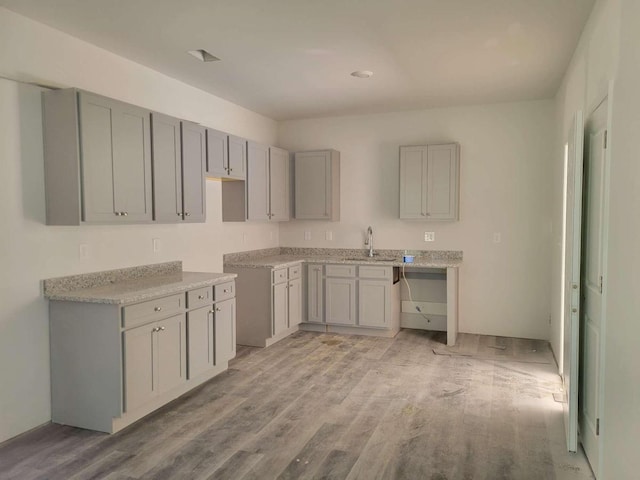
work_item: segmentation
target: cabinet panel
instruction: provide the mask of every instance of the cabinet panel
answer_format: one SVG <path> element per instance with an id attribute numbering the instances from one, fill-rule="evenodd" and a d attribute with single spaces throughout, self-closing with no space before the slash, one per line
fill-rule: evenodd
<path id="1" fill-rule="evenodd" d="M 307 272 L 307 320 L 310 322 L 323 322 L 324 320 L 323 303 L 323 269 L 322 265 L 309 265 Z"/>
<path id="2" fill-rule="evenodd" d="M 187 307 L 190 309 L 196 308 L 200 306 L 211 305 L 213 302 L 213 287 L 204 287 L 198 289 L 187 291 Z"/>
<path id="3" fill-rule="evenodd" d="M 247 172 L 247 141 L 245 139 L 231 135 L 228 135 L 228 159 L 229 177 L 239 179 L 245 179 Z"/>
<path id="4" fill-rule="evenodd" d="M 123 314 L 123 327 L 128 328 L 137 325 L 154 321 L 179 312 L 183 310 L 185 305 L 184 300 L 185 297 L 183 293 L 181 293 L 134 304 L 125 306 L 122 310 Z"/>
<path id="5" fill-rule="evenodd" d="M 220 284 L 214 286 L 214 297 L 216 302 L 230 298 L 235 297 L 235 283 L 233 280 L 232 282 L 228 282 Z"/>
<path id="6" fill-rule="evenodd" d="M 270 147 L 270 174 L 269 178 L 270 196 L 270 219 L 274 221 L 288 221 L 290 217 L 289 200 L 289 152 L 275 147 Z"/>
<path id="7" fill-rule="evenodd" d="M 287 329 L 289 321 L 288 318 L 288 298 L 287 294 L 288 288 L 288 282 L 279 284 L 272 286 L 272 334 L 276 335 Z"/>
<path id="8" fill-rule="evenodd" d="M 331 206 L 331 169 L 330 152 L 326 151 L 319 152 L 298 152 L 295 156 L 295 219 L 329 219 Z"/>
<path id="9" fill-rule="evenodd" d="M 192 379 L 205 372 L 213 365 L 213 343 L 214 339 L 212 306 L 208 306 L 187 312 L 187 340 L 188 362 L 188 378 Z"/>
<path id="10" fill-rule="evenodd" d="M 219 177 L 226 177 L 229 175 L 228 168 L 228 136 L 226 133 L 211 129 L 206 129 L 207 151 L 207 163 L 206 170 L 207 174 Z"/>
<path id="11" fill-rule="evenodd" d="M 388 327 L 391 317 L 390 292 L 390 282 L 377 280 L 365 280 L 363 279 L 359 281 L 359 295 L 358 324 L 363 326 L 376 327 Z"/>
<path id="12" fill-rule="evenodd" d="M 82 170 L 83 220 L 89 222 L 116 222 L 114 199 L 113 145 L 112 117 L 114 105 L 108 99 L 84 93 L 79 93 L 79 119 L 80 123 Z"/>
<path id="13" fill-rule="evenodd" d="M 176 222 L 181 220 L 183 211 L 182 200 L 182 173 L 180 121 L 181 120 L 153 112 L 151 116 L 152 124 L 152 143 L 154 199 L 154 220 L 161 222 Z"/>
<path id="14" fill-rule="evenodd" d="M 158 377 L 158 393 L 162 393 L 175 387 L 186 381 L 186 326 L 185 315 L 182 314 L 177 316 L 158 322 L 158 327 L 157 340 L 158 344 L 157 353 Z"/>
<path id="15" fill-rule="evenodd" d="M 423 186 L 426 176 L 426 148 L 419 146 L 415 147 L 400 147 L 400 218 L 424 218 L 426 213 L 426 198 Z"/>
<path id="16" fill-rule="evenodd" d="M 326 323 L 330 323 L 352 325 L 356 325 L 356 280 L 344 278 L 326 278 L 325 285 L 326 288 L 325 307 Z"/>
<path id="17" fill-rule="evenodd" d="M 352 277 L 356 277 L 356 265 L 351 265 L 344 264 L 340 265 L 326 265 L 326 275 L 329 276 Z"/>
<path id="18" fill-rule="evenodd" d="M 236 353 L 235 326 L 235 313 L 236 299 L 230 299 L 215 304 L 215 315 L 214 319 L 215 325 L 215 337 L 214 364 L 218 365 L 227 361 L 235 357 Z"/>
<path id="19" fill-rule="evenodd" d="M 134 106 L 117 102 L 116 106 L 113 111 L 113 151 L 114 203 L 115 211 L 126 213 L 120 221 L 129 222 L 138 222 L 152 219 L 151 176 L 151 149 L 150 126 L 150 112 Z"/>
<path id="20" fill-rule="evenodd" d="M 298 325 L 302 322 L 302 287 L 301 278 L 288 281 L 288 324 L 289 328 Z"/>
<path id="21" fill-rule="evenodd" d="M 151 400 L 156 393 L 157 387 L 157 366 L 154 362 L 154 353 L 156 338 L 156 323 L 150 325 L 146 325 L 129 330 L 123 333 L 124 376 L 124 408 L 125 412 L 131 411 Z"/>
<path id="22" fill-rule="evenodd" d="M 247 147 L 247 220 L 270 220 L 269 175 L 269 147 L 253 142 L 248 142 Z"/>
<path id="23" fill-rule="evenodd" d="M 358 273 L 359 278 L 383 279 L 387 279 L 391 280 L 393 273 L 393 267 L 366 266 L 359 266 Z"/>
<path id="24" fill-rule="evenodd" d="M 191 222 L 204 222 L 206 217 L 205 186 L 205 179 L 204 175 L 206 158 L 205 128 L 185 121 L 181 122 L 182 132 L 182 170 L 184 221 Z"/>
<path id="25" fill-rule="evenodd" d="M 457 157 L 457 145 L 429 145 L 428 150 L 427 175 L 427 211 L 431 219 L 445 220 L 457 218 L 457 198 L 458 193 L 457 184 L 457 168 L 458 164 Z"/>

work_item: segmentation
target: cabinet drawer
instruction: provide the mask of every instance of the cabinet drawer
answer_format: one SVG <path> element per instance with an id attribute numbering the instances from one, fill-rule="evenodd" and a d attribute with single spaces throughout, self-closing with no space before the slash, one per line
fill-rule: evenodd
<path id="1" fill-rule="evenodd" d="M 288 269 L 286 268 L 280 268 L 282 269 L 274 270 L 272 272 L 272 283 L 274 284 L 278 284 L 283 282 L 287 280 L 288 278 Z"/>
<path id="2" fill-rule="evenodd" d="M 184 310 L 185 295 L 181 293 L 144 302 L 123 307 L 123 316 L 122 320 L 124 329 L 134 326 L 139 325 L 167 317 L 179 313 Z"/>
<path id="3" fill-rule="evenodd" d="M 325 268 L 325 273 L 327 277 L 331 276 L 332 277 L 356 277 L 356 265 L 327 265 Z"/>
<path id="4" fill-rule="evenodd" d="M 387 266 L 359 266 L 359 278 L 384 279 L 392 279 L 392 271 L 393 267 Z"/>
<path id="5" fill-rule="evenodd" d="M 299 264 L 298 266 L 290 267 L 288 269 L 288 276 L 289 280 L 291 280 L 296 279 L 301 277 L 301 267 Z"/>
<path id="6" fill-rule="evenodd" d="M 192 290 L 187 292 L 187 308 L 191 309 L 211 304 L 213 303 L 213 291 L 212 287 L 204 287 L 198 289 Z"/>
<path id="7" fill-rule="evenodd" d="M 235 282 L 230 282 L 224 283 L 214 286 L 215 300 L 216 302 L 227 299 L 235 297 Z"/>

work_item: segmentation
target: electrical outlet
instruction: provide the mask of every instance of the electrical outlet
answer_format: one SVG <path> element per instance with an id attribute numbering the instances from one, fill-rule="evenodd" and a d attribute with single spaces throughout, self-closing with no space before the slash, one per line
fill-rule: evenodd
<path id="1" fill-rule="evenodd" d="M 304 240 L 311 240 L 311 231 L 304 231 Z"/>
<path id="2" fill-rule="evenodd" d="M 493 243 L 501 243 L 501 233 L 499 232 L 494 232 L 493 235 Z"/>
<path id="3" fill-rule="evenodd" d="M 159 238 L 153 238 L 152 241 L 153 252 L 156 253 L 160 252 L 161 248 L 161 243 Z"/>
<path id="4" fill-rule="evenodd" d="M 333 239 L 333 232 L 331 231 L 326 231 L 325 234 L 325 239 L 328 241 L 332 241 Z"/>
<path id="5" fill-rule="evenodd" d="M 245 244 L 248 242 L 249 236 L 247 233 L 243 233 L 242 236 L 242 243 Z"/>
<path id="6" fill-rule="evenodd" d="M 427 242 L 434 242 L 435 240 L 435 232 L 424 232 L 424 241 Z"/>
<path id="7" fill-rule="evenodd" d="M 80 244 L 79 247 L 79 257 L 81 260 L 85 260 L 89 258 L 90 254 L 89 252 L 89 248 L 88 244 Z"/>

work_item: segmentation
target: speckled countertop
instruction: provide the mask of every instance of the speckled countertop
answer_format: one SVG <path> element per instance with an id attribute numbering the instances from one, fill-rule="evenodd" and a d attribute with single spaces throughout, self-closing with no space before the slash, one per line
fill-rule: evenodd
<path id="1" fill-rule="evenodd" d="M 304 262 L 310 263 L 378 265 L 393 266 L 400 266 L 404 265 L 408 268 L 440 268 L 459 267 L 462 262 L 462 251 L 408 251 L 416 257 L 413 263 L 402 263 L 403 250 L 376 250 L 373 259 L 368 257 L 363 249 L 322 249 L 281 247 L 281 248 L 258 250 L 224 255 L 224 266 L 232 268 L 280 268 L 287 267 Z"/>
<path id="2" fill-rule="evenodd" d="M 117 304 L 121 305 L 134 303 L 196 288 L 209 286 L 233 280 L 238 275 L 230 273 L 219 273 L 185 272 L 181 271 L 181 262 L 171 262 L 166 264 L 151 265 L 50 279 L 44 281 L 44 295 L 50 300 L 94 303 Z"/>

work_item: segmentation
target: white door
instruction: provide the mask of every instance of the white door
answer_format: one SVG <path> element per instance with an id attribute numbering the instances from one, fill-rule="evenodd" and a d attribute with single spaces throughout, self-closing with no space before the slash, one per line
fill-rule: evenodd
<path id="1" fill-rule="evenodd" d="M 566 400 L 563 405 L 566 436 L 568 451 L 577 452 L 578 421 L 579 321 L 582 212 L 583 156 L 583 115 L 581 111 L 576 111 L 569 134 L 567 156 L 565 211 L 566 212 L 565 227 L 564 309 L 563 316 L 563 378 Z"/>
<path id="2" fill-rule="evenodd" d="M 598 439 L 600 416 L 600 362 L 603 280 L 603 243 L 604 237 L 606 177 L 605 163 L 607 143 L 607 119 L 608 103 L 606 99 L 597 108 L 587 122 L 585 132 L 585 163 L 583 231 L 582 307 L 581 312 L 581 360 L 579 425 L 581 441 L 594 472 L 599 472 L 599 443 Z"/>

